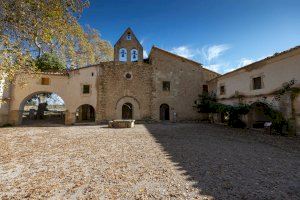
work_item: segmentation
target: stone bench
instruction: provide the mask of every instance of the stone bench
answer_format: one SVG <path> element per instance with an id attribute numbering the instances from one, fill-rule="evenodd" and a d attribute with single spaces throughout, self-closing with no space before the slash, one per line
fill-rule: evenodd
<path id="1" fill-rule="evenodd" d="M 133 128 L 134 126 L 135 120 L 112 120 L 114 121 L 109 121 L 108 127 L 111 128 Z"/>

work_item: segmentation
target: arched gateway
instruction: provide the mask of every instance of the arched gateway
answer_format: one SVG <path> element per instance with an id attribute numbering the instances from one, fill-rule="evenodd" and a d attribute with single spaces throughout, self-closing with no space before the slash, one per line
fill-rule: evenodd
<path id="1" fill-rule="evenodd" d="M 36 125 L 40 124 L 44 125 L 57 124 L 64 124 L 66 107 L 64 102 L 62 98 L 54 93 L 42 92 L 38 92 L 30 95 L 24 99 L 20 105 L 19 112 L 19 123 L 26 125 Z"/>
<path id="2" fill-rule="evenodd" d="M 79 106 L 76 111 L 76 122 L 95 122 L 95 110 L 92 106 L 88 104 L 84 104 L 84 105 Z"/>

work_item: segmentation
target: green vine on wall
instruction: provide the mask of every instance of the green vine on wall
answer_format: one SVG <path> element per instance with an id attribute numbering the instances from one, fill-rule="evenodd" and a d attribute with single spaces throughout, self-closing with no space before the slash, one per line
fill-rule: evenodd
<path id="1" fill-rule="evenodd" d="M 241 115 L 245 115 L 248 114 L 251 108 L 251 105 L 247 104 L 240 103 L 234 106 L 224 104 L 217 102 L 217 99 L 215 93 L 204 93 L 199 95 L 199 99 L 195 102 L 195 106 L 198 110 L 199 113 L 215 113 L 226 114 L 228 117 L 228 125 L 234 127 L 244 128 L 246 126 L 242 120 L 240 119 Z M 285 119 L 285 118 L 281 112 L 273 108 L 275 106 L 266 101 L 266 98 L 264 98 L 263 101 L 258 101 L 253 104 L 258 103 L 265 104 L 264 110 L 264 114 L 268 116 L 271 120 L 272 124 L 272 128 L 278 133 L 282 134 L 284 127 L 289 125 L 289 121 Z M 283 95 L 287 92 L 291 92 L 291 96 L 292 102 L 298 96 L 300 92 L 300 88 L 291 87 L 296 83 L 296 79 L 292 79 L 292 80 L 283 84 L 282 88 L 274 93 L 275 95 L 274 100 L 279 101 L 282 95 Z M 294 113 L 294 107 L 293 110 Z"/>
<path id="2" fill-rule="evenodd" d="M 213 93 L 204 93 L 201 95 L 199 95 L 199 100 L 195 101 L 195 107 L 197 108 L 199 113 L 221 113 L 229 117 L 227 122 L 229 126 L 239 128 L 243 128 L 247 125 L 240 119 L 240 115 L 244 115 L 248 113 L 250 109 L 250 106 L 246 104 L 241 104 L 241 103 L 235 106 L 231 105 L 228 105 L 217 102 L 216 95 Z"/>

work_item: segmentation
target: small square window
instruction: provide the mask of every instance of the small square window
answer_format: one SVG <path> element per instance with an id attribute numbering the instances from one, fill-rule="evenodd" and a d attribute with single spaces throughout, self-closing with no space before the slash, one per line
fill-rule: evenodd
<path id="1" fill-rule="evenodd" d="M 262 87 L 262 81 L 261 77 L 255 77 L 257 78 L 253 78 L 253 89 L 255 90 L 263 88 Z"/>
<path id="2" fill-rule="evenodd" d="M 50 85 L 50 79 L 48 78 L 43 77 L 41 80 L 41 84 L 44 85 Z"/>
<path id="3" fill-rule="evenodd" d="M 89 94 L 90 92 L 90 85 L 83 85 L 83 94 Z"/>
<path id="4" fill-rule="evenodd" d="M 170 91 L 170 82 L 168 81 L 163 81 L 163 91 Z"/>
<path id="5" fill-rule="evenodd" d="M 224 95 L 225 93 L 225 86 L 223 85 L 224 86 L 220 86 L 220 95 Z"/>
<path id="6" fill-rule="evenodd" d="M 203 93 L 208 93 L 208 85 L 203 85 Z"/>

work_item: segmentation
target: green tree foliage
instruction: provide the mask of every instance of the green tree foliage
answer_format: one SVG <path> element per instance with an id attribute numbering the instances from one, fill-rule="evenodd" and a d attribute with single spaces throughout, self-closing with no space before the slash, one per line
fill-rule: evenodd
<path id="1" fill-rule="evenodd" d="M 37 68 L 42 71 L 62 71 L 66 69 L 65 65 L 67 65 L 61 61 L 55 54 L 48 53 L 44 53 L 41 57 L 37 58 L 35 63 Z"/>

